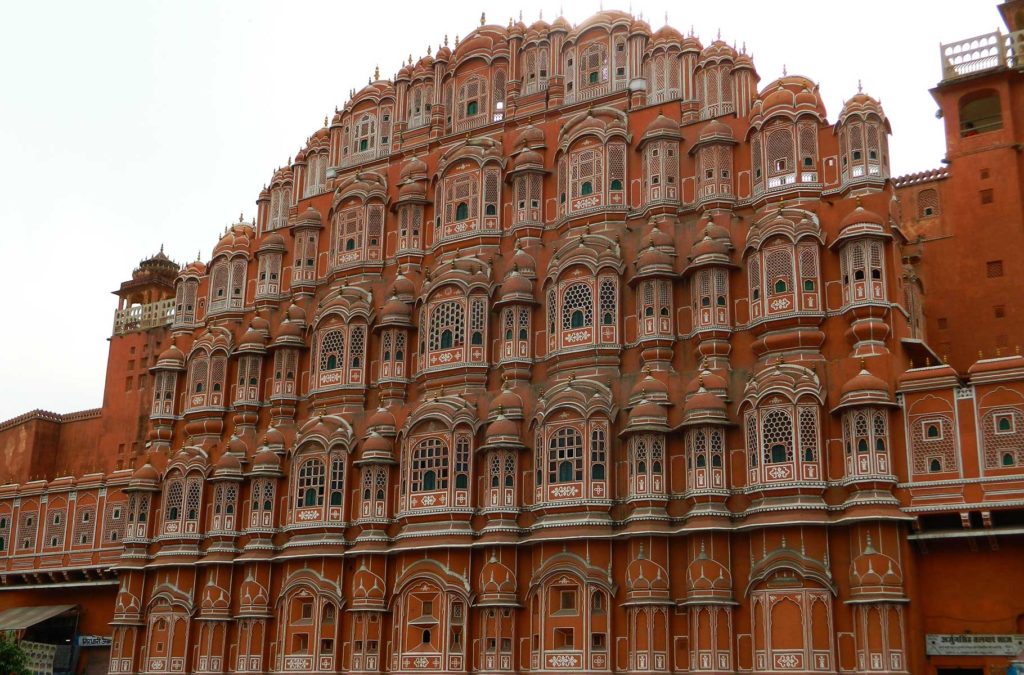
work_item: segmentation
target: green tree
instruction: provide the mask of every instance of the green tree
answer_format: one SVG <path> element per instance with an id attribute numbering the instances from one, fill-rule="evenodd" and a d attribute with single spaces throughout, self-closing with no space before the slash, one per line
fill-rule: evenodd
<path id="1" fill-rule="evenodd" d="M 12 638 L 5 634 L 0 634 L 0 674 L 5 675 L 30 675 L 27 656 L 19 644 Z"/>

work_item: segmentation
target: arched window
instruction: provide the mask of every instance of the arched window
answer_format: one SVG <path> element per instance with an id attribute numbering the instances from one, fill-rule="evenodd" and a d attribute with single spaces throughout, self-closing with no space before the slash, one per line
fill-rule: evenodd
<path id="1" fill-rule="evenodd" d="M 456 207 L 456 212 L 455 221 L 462 221 L 468 218 L 469 214 L 469 208 L 467 202 L 459 202 Z"/>
<path id="2" fill-rule="evenodd" d="M 296 507 L 301 508 L 322 506 L 324 502 L 325 482 L 325 470 L 323 461 L 317 458 L 306 459 L 300 466 L 296 484 Z"/>
<path id="3" fill-rule="evenodd" d="M 961 98 L 958 104 L 960 133 L 961 137 L 968 137 L 1002 128 L 1002 114 L 999 94 L 995 90 L 988 89 L 969 93 Z"/>
<path id="4" fill-rule="evenodd" d="M 548 455 L 549 471 L 549 482 L 553 484 L 583 480 L 583 437 L 574 427 L 563 427 L 554 433 L 549 440 L 549 451 Z"/>
<path id="5" fill-rule="evenodd" d="M 416 444 L 412 453 L 410 467 L 411 489 L 413 493 L 440 490 L 447 490 L 448 486 L 449 455 L 447 442 L 439 438 L 432 437 L 421 440 Z"/>

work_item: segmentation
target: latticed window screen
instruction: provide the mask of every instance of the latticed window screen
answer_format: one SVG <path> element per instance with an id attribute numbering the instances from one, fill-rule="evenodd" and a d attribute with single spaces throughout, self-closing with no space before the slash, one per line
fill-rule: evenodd
<path id="1" fill-rule="evenodd" d="M 455 487 L 461 489 L 469 488 L 470 458 L 470 439 L 465 434 L 461 434 L 456 438 L 455 445 L 456 449 L 454 466 L 455 480 Z"/>
<path id="2" fill-rule="evenodd" d="M 768 130 L 766 139 L 769 176 L 789 173 L 795 170 L 794 158 L 793 133 L 790 126 Z"/>
<path id="3" fill-rule="evenodd" d="M 429 347 L 431 351 L 463 346 L 465 341 L 465 313 L 462 303 L 454 300 L 439 303 L 432 308 L 430 314 L 429 341 Z"/>
<path id="4" fill-rule="evenodd" d="M 769 296 L 793 291 L 793 250 L 787 245 L 783 246 L 766 249 L 764 253 L 765 267 L 765 276 L 767 283 L 767 292 Z"/>
<path id="5" fill-rule="evenodd" d="M 227 261 L 221 260 L 214 264 L 212 274 L 211 272 L 210 295 L 211 303 L 225 300 L 228 294 L 229 276 L 229 267 Z"/>
<path id="6" fill-rule="evenodd" d="M 52 508 L 47 511 L 45 528 L 44 533 L 44 547 L 54 548 L 63 546 L 66 529 L 66 520 L 67 514 L 65 508 Z"/>
<path id="7" fill-rule="evenodd" d="M 801 166 L 805 168 L 813 167 L 817 165 L 818 152 L 817 145 L 817 127 L 815 123 L 800 123 L 798 130 L 798 137 L 799 151 Z"/>
<path id="8" fill-rule="evenodd" d="M 339 454 L 333 454 L 331 457 L 331 464 L 329 502 L 331 506 L 338 506 L 342 505 L 343 497 L 345 465 L 345 461 L 343 456 Z"/>
<path id="9" fill-rule="evenodd" d="M 350 328 L 349 361 L 349 368 L 354 369 L 359 369 L 365 361 L 366 335 L 366 328 L 362 325 L 357 325 Z"/>
<path id="10" fill-rule="evenodd" d="M 572 154 L 570 167 L 572 198 L 577 198 L 584 195 L 603 191 L 603 167 L 602 154 L 599 148 L 589 148 Z"/>
<path id="11" fill-rule="evenodd" d="M 746 413 L 744 418 L 746 447 L 749 467 L 754 468 L 759 465 L 759 446 L 757 416 L 756 412 L 751 410 Z"/>
<path id="12" fill-rule="evenodd" d="M 616 325 L 617 321 L 617 288 L 615 279 L 608 277 L 603 277 L 600 282 L 600 312 L 602 325 Z"/>
<path id="13" fill-rule="evenodd" d="M 500 184 L 500 171 L 495 168 L 487 168 L 484 173 L 484 203 L 485 215 L 491 216 L 495 216 L 499 215 L 500 201 L 499 197 L 500 193 L 499 182 Z"/>
<path id="14" fill-rule="evenodd" d="M 384 208 L 382 204 L 372 204 L 366 207 L 367 215 L 367 222 L 366 231 L 367 239 L 366 244 L 369 252 L 379 254 L 383 234 Z"/>
<path id="15" fill-rule="evenodd" d="M 548 465 L 549 483 L 576 481 L 583 481 L 583 438 L 579 431 L 572 427 L 562 427 L 553 432 L 550 436 L 548 443 Z"/>
<path id="16" fill-rule="evenodd" d="M 36 541 L 38 524 L 36 511 L 23 511 L 20 515 L 17 532 L 18 542 L 17 550 L 34 550 Z"/>
<path id="17" fill-rule="evenodd" d="M 320 338 L 319 353 L 319 367 L 321 373 L 344 368 L 345 338 L 343 329 L 335 329 L 324 332 Z"/>
<path id="18" fill-rule="evenodd" d="M 123 539 L 127 523 L 127 505 L 125 501 L 122 500 L 118 501 L 111 501 L 107 503 L 104 518 L 102 540 L 101 545 L 108 545 L 115 544 Z M 193 481 L 189 486 L 195 485 L 201 490 L 200 479 L 191 479 Z"/>
<path id="19" fill-rule="evenodd" d="M 77 546 L 89 546 L 93 545 L 96 525 L 96 507 L 79 505 L 76 509 L 75 517 L 76 521 L 72 533 L 73 540 L 72 543 Z"/>
<path id="20" fill-rule="evenodd" d="M 465 204 L 465 218 L 474 219 L 479 218 L 479 192 L 480 174 L 477 170 L 469 173 L 450 177 L 446 179 L 444 208 L 445 210 L 444 223 L 449 224 L 459 220 L 460 212 L 459 206 Z"/>
<path id="21" fill-rule="evenodd" d="M 762 454 L 765 463 L 789 462 L 793 460 L 794 452 L 793 421 L 789 410 L 772 409 L 764 412 L 761 422 L 761 434 Z"/>
<path id="22" fill-rule="evenodd" d="M 471 344 L 478 345 L 484 344 L 484 336 L 486 325 L 486 317 L 487 313 L 486 302 L 486 298 L 475 296 L 470 299 L 470 318 Z"/>
<path id="23" fill-rule="evenodd" d="M 581 51 L 578 64 L 579 70 L 579 88 L 584 89 L 609 81 L 609 70 L 608 45 L 600 42 L 588 45 Z"/>
<path id="24" fill-rule="evenodd" d="M 939 215 L 939 206 L 937 190 L 929 188 L 920 191 L 917 195 L 918 218 L 925 218 Z"/>
<path id="25" fill-rule="evenodd" d="M 1024 464 L 1024 412 L 1014 407 L 1005 407 L 986 412 L 982 418 L 982 437 L 986 468 L 1005 468 L 1018 466 Z"/>
<path id="26" fill-rule="evenodd" d="M 359 120 L 355 123 L 355 132 L 353 136 L 353 152 L 357 153 L 371 150 L 375 147 L 376 141 L 376 117 L 368 113 L 362 115 Z"/>
<path id="27" fill-rule="evenodd" d="M 814 462 L 818 460 L 818 418 L 816 406 L 800 406 L 798 410 L 799 434 L 800 451 L 802 460 L 806 462 Z"/>
<path id="28" fill-rule="evenodd" d="M 914 473 L 919 474 L 954 471 L 958 469 L 956 441 L 953 422 L 949 414 L 911 415 L 910 420 L 912 456 Z"/>
<path id="29" fill-rule="evenodd" d="M 592 289 L 588 284 L 582 282 L 571 285 L 565 289 L 562 298 L 562 330 L 569 330 L 576 328 L 593 326 L 593 306 Z"/>
<path id="30" fill-rule="evenodd" d="M 492 119 L 496 122 L 500 121 L 504 118 L 506 77 L 505 71 L 501 69 L 497 69 L 493 76 L 492 99 Z"/>
<path id="31" fill-rule="evenodd" d="M 590 447 L 591 477 L 596 480 L 602 480 L 606 478 L 605 469 L 607 458 L 607 449 L 606 430 L 603 426 L 597 425 L 591 429 Z"/>
<path id="32" fill-rule="evenodd" d="M 763 184 L 764 177 L 763 172 L 763 159 L 761 141 L 761 133 L 756 131 L 751 140 L 752 168 L 754 176 L 754 184 L 757 185 Z"/>
<path id="33" fill-rule="evenodd" d="M 12 521 L 11 514 L 5 511 L 6 512 L 0 513 L 0 554 L 6 555 L 10 549 L 15 547 L 11 546 L 11 525 Z"/>
<path id="34" fill-rule="evenodd" d="M 624 190 L 626 174 L 626 146 L 622 143 L 610 143 L 607 148 L 608 154 L 608 158 L 609 190 L 618 191 Z"/>
<path id="35" fill-rule="evenodd" d="M 210 358 L 210 391 L 214 393 L 221 392 L 224 390 L 226 380 L 227 358 L 222 353 L 218 353 Z"/>
<path id="36" fill-rule="evenodd" d="M 411 457 L 411 487 L 413 492 L 417 492 L 433 490 L 446 490 L 448 486 L 448 473 L 449 464 L 447 443 L 437 438 L 426 438 L 417 443 Z"/>
<path id="37" fill-rule="evenodd" d="M 184 485 L 182 479 L 179 478 L 168 481 L 165 493 L 165 498 L 164 517 L 165 523 L 175 522 L 181 519 L 184 497 Z"/>
<path id="38" fill-rule="evenodd" d="M 487 87 L 485 79 L 477 75 L 472 75 L 459 87 L 456 114 L 456 119 L 460 121 L 472 119 L 486 114 Z"/>
<path id="39" fill-rule="evenodd" d="M 304 461 L 300 466 L 296 481 L 296 507 L 305 507 L 322 506 L 324 502 L 325 478 L 325 469 L 323 461 L 317 458 L 311 458 Z"/>
<path id="40" fill-rule="evenodd" d="M 195 521 L 199 520 L 203 480 L 198 476 L 189 476 L 186 482 L 185 505 L 185 511 L 184 516 L 187 521 Z"/>
<path id="41" fill-rule="evenodd" d="M 408 130 L 415 129 L 424 126 L 430 122 L 433 91 L 432 85 L 425 83 L 420 83 L 413 86 L 410 92 L 409 97 Z"/>

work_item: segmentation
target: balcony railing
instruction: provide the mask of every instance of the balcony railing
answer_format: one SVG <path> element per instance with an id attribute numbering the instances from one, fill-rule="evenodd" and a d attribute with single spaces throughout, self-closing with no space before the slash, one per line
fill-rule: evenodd
<path id="1" fill-rule="evenodd" d="M 1024 66 L 1024 31 L 1018 31 L 1005 35 L 999 31 L 993 32 L 941 45 L 940 50 L 943 72 L 943 81 L 953 80 L 989 70 L 1007 67 L 1019 68 Z"/>
<path id="2" fill-rule="evenodd" d="M 165 300 L 143 305 L 136 305 L 115 311 L 115 316 L 113 330 L 114 335 L 122 335 L 129 332 L 144 330 L 171 324 L 174 320 L 175 310 L 174 298 L 170 298 Z"/>

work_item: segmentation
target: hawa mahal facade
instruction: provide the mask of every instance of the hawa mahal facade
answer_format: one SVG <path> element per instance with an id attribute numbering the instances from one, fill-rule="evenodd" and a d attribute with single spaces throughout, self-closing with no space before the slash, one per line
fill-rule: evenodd
<path id="1" fill-rule="evenodd" d="M 91 673 L 669 673 L 920 673 L 1008 664 L 1007 657 L 925 655 L 926 635 L 1024 632 L 1024 600 L 1007 590 L 1024 587 L 1024 357 L 1015 354 L 1024 309 L 1013 291 L 1024 273 L 1007 251 L 1021 248 L 1021 84 L 1015 38 L 1024 18 L 1013 1 L 1001 6 L 1010 31 L 943 47 L 943 82 L 933 91 L 947 125 L 947 166 L 894 180 L 889 171 L 889 122 L 879 100 L 854 92 L 831 122 L 813 81 L 789 74 L 761 87 L 751 56 L 717 39 L 711 43 L 610 10 L 573 27 L 566 21 L 485 25 L 353 93 L 258 194 L 256 218 L 227 227 L 209 259 L 180 267 L 161 253 L 142 262 L 119 290 L 103 408 L 64 416 L 36 411 L 0 425 L 6 484 L 0 487 L 0 608 L 77 603 L 79 632 L 110 637 L 107 648 L 77 651 Z"/>

